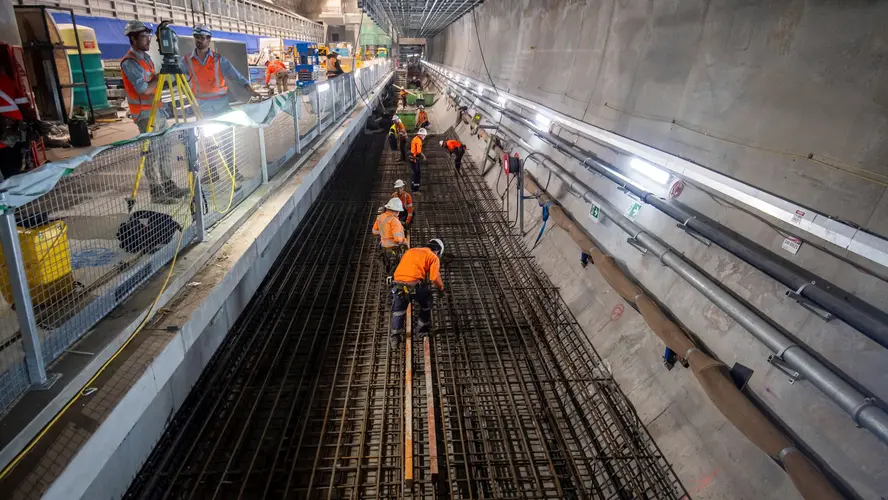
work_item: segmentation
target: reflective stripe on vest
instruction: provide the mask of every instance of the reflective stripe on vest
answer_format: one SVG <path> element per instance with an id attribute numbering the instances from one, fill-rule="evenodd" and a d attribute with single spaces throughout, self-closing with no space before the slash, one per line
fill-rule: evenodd
<path id="1" fill-rule="evenodd" d="M 123 70 L 122 72 L 124 87 L 126 93 L 131 115 L 139 115 L 141 112 L 150 110 L 153 100 L 153 96 L 155 89 L 155 85 L 149 84 L 148 91 L 144 94 L 140 94 L 136 91 L 132 81 L 131 83 Z M 141 66 L 145 73 L 144 77 L 145 81 L 152 80 L 155 75 L 155 69 L 152 61 L 147 61 L 138 57 L 130 50 L 121 60 L 121 64 L 128 59 L 133 59 Z"/>
<path id="2" fill-rule="evenodd" d="M 387 237 L 386 232 L 386 227 L 389 220 L 393 219 L 397 220 L 397 216 L 386 213 L 380 216 L 379 221 L 380 234 L 381 242 L 381 246 L 385 248 L 390 248 L 398 246 L 394 238 L 399 236 L 404 237 L 403 231 L 394 233 L 391 238 Z"/>
<path id="3" fill-rule="evenodd" d="M 19 108 L 16 104 L 18 100 L 11 97 L 0 89 L 0 113 L 8 115 L 9 118 L 17 120 L 22 120 L 23 118 Z"/>
<path id="4" fill-rule="evenodd" d="M 213 53 L 207 57 L 206 63 L 202 66 L 199 62 L 195 68 L 194 59 L 195 61 L 194 52 L 187 58 L 191 77 L 191 86 L 197 100 L 207 100 L 216 98 L 227 95 L 228 90 L 221 72 L 221 56 L 217 53 Z M 209 73 L 213 73 L 211 77 Z M 209 82 L 213 79 L 213 83 Z"/>

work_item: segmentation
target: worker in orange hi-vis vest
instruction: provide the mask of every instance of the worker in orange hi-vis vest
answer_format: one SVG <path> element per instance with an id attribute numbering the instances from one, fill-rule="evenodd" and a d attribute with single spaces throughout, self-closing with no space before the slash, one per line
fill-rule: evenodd
<path id="1" fill-rule="evenodd" d="M 150 45 L 152 31 L 142 21 L 130 21 L 125 25 L 124 34 L 128 37 L 131 47 L 120 63 L 123 83 L 129 107 L 129 115 L 134 121 L 140 133 L 148 132 L 148 125 L 155 90 L 158 79 L 158 73 L 148 52 Z M 145 164 L 145 173 L 150 185 L 151 203 L 174 204 L 190 193 L 188 189 L 178 187 L 172 180 L 172 150 L 169 141 L 151 141 Z M 167 129 L 167 116 L 164 108 L 158 108 L 151 132 L 159 132 Z"/>
<path id="2" fill-rule="evenodd" d="M 377 216 L 372 230 L 373 234 L 380 237 L 381 260 L 388 281 L 390 281 L 392 273 L 399 260 L 407 241 L 404 228 L 399 219 L 400 213 L 404 210 L 400 199 L 393 197 L 385 206 L 385 211 Z"/>
<path id="3" fill-rule="evenodd" d="M 430 124 L 428 115 L 423 106 L 419 104 L 415 122 L 417 127 L 422 128 L 428 128 Z"/>
<path id="4" fill-rule="evenodd" d="M 395 191 L 390 198 L 396 198 L 400 200 L 404 209 L 400 214 L 399 219 L 407 230 L 412 223 L 414 212 L 414 208 L 412 195 L 405 190 L 406 184 L 403 180 L 399 179 L 394 184 Z"/>
<path id="5" fill-rule="evenodd" d="M 415 299 L 420 308 L 415 332 L 421 337 L 428 335 L 431 330 L 432 286 L 443 293 L 445 287 L 440 272 L 440 258 L 444 251 L 444 244 L 442 240 L 435 238 L 422 247 L 409 249 L 404 254 L 393 275 L 392 294 L 392 314 L 390 338 L 390 344 L 393 350 L 397 348 L 402 334 L 406 331 L 407 309 L 411 301 Z"/>
<path id="6" fill-rule="evenodd" d="M 198 24 L 193 29 L 195 48 L 190 54 L 181 57 L 180 65 L 189 80 L 192 91 L 197 99 L 202 117 L 207 118 L 230 111 L 228 83 L 236 84 L 253 97 L 258 97 L 259 93 L 253 89 L 248 79 L 242 75 L 226 57 L 211 49 L 212 33 L 206 25 Z"/>
<path id="7" fill-rule="evenodd" d="M 443 140 L 438 143 L 447 150 L 449 154 L 453 157 L 455 168 L 458 174 L 461 169 L 461 165 L 462 159 L 466 151 L 466 146 L 458 140 L 449 140 L 443 141 Z"/>
<path id="8" fill-rule="evenodd" d="M 423 142 L 427 135 L 426 129 L 421 128 L 411 142 L 411 165 L 413 173 L 412 182 L 412 192 L 420 192 L 421 170 L 421 160 L 425 160 L 425 156 L 423 152 Z"/>
<path id="9" fill-rule="evenodd" d="M 273 76 L 275 79 L 277 94 L 281 94 L 289 90 L 289 83 L 288 85 L 289 74 L 286 66 L 279 58 L 275 57 L 275 59 L 266 63 L 265 87 L 270 90 L 270 81 Z"/>

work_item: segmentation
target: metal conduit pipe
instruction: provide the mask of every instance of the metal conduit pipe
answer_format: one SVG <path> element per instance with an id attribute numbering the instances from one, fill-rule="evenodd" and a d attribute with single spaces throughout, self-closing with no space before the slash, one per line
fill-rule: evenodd
<path id="1" fill-rule="evenodd" d="M 468 91 L 513 120 L 526 125 L 542 140 L 561 152 L 578 160 L 586 168 L 620 185 L 646 203 L 651 205 L 778 281 L 800 296 L 809 300 L 817 306 L 834 315 L 882 346 L 888 349 L 888 315 L 844 290 L 823 285 L 786 266 L 775 256 L 736 239 L 721 229 L 719 224 L 700 220 L 685 210 L 625 180 L 613 167 L 596 156 L 555 135 L 537 131 L 537 125 L 521 115 L 459 83 L 443 76 L 457 86 Z"/>
<path id="2" fill-rule="evenodd" d="M 671 269 L 748 331 L 771 350 L 791 368 L 796 371 L 848 413 L 856 424 L 869 430 L 883 442 L 888 443 L 888 413 L 876 404 L 873 399 L 863 394 L 800 346 L 795 343 L 760 316 L 721 287 L 709 276 L 699 271 L 671 248 L 626 217 L 623 213 L 564 168 L 548 158 L 541 164 L 585 201 L 599 206 L 604 214 L 642 246 L 658 257 L 663 264 Z"/>
<path id="3" fill-rule="evenodd" d="M 677 253 L 629 219 L 619 210 L 571 173 L 547 157 L 540 165 L 557 177 L 578 197 L 589 203 L 596 203 L 605 214 L 642 246 L 658 256 L 661 262 L 675 272 L 742 326 L 772 351 L 791 368 L 795 370 L 850 415 L 855 424 L 868 429 L 883 442 L 888 443 L 888 413 L 875 403 L 874 399 L 862 393 L 804 349 L 796 344 L 759 315 L 722 288 L 709 276 L 699 271 Z M 520 115 L 515 121 L 527 123 Z M 569 155 L 581 161 L 575 154 L 567 151 Z M 541 139 L 552 144 L 545 136 L 540 135 Z M 517 135 L 506 127 L 499 128 Z"/>

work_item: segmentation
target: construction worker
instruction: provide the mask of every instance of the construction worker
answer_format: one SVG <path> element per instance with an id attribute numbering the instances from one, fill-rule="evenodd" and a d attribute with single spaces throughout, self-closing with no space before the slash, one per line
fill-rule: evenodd
<path id="1" fill-rule="evenodd" d="M 443 140 L 438 143 L 447 150 L 449 154 L 453 157 L 455 168 L 458 174 L 461 168 L 461 162 L 466 150 L 466 146 L 458 140 L 451 140 L 443 141 Z"/>
<path id="2" fill-rule="evenodd" d="M 405 190 L 406 184 L 403 180 L 399 179 L 393 184 L 396 191 L 392 194 L 392 198 L 398 198 L 401 202 L 404 209 L 399 215 L 399 219 L 408 231 L 409 227 L 412 223 L 414 211 L 412 195 Z"/>
<path id="3" fill-rule="evenodd" d="M 277 93 L 281 94 L 289 90 L 288 83 L 289 73 L 286 66 L 279 58 L 275 57 L 273 61 L 266 62 L 266 66 L 265 87 L 271 91 L 270 80 L 273 75 L 275 77 Z"/>
<path id="4" fill-rule="evenodd" d="M 326 75 L 328 79 L 333 78 L 340 75 L 344 73 L 341 67 L 341 65 L 338 59 L 338 53 L 332 50 L 327 54 L 326 69 Z"/>
<path id="5" fill-rule="evenodd" d="M 381 258 L 387 280 L 390 281 L 392 273 L 400 258 L 403 249 L 407 244 L 404 228 L 399 219 L 401 213 L 404 209 L 400 199 L 394 196 L 384 207 L 385 211 L 377 216 L 372 230 L 372 234 L 380 236 Z"/>
<path id="6" fill-rule="evenodd" d="M 120 63 L 123 83 L 129 107 L 129 115 L 135 122 L 140 133 L 147 133 L 154 93 L 158 78 L 155 66 L 148 52 L 150 45 L 152 31 L 142 21 L 130 21 L 125 25 L 124 33 L 129 39 L 131 47 Z M 152 141 L 149 147 L 148 157 L 145 162 L 145 173 L 150 184 L 151 203 L 174 204 L 189 193 L 188 189 L 179 188 L 172 180 L 172 149 L 166 141 L 160 141 L 161 147 L 156 148 L 156 142 Z M 160 108 L 156 110 L 152 132 L 164 131 L 167 127 L 167 116 L 164 109 Z M 160 155 L 166 159 L 156 159 Z"/>
<path id="7" fill-rule="evenodd" d="M 427 128 L 430 124 L 427 112 L 425 110 L 423 105 L 419 105 L 418 110 L 416 116 L 416 126 L 420 128 Z"/>
<path id="8" fill-rule="evenodd" d="M 28 122 L 36 122 L 37 116 L 32 107 L 28 98 L 24 92 L 8 74 L 6 67 L 0 66 L 0 171 L 3 180 L 22 172 L 26 156 L 30 149 L 28 139 Z"/>
<path id="9" fill-rule="evenodd" d="M 426 159 L 426 158 L 423 152 L 423 142 L 427 135 L 427 132 L 425 128 L 420 128 L 419 130 L 412 140 L 410 145 L 411 155 L 411 167 L 413 172 L 412 183 L 412 192 L 419 192 L 420 190 L 421 170 L 421 161 Z"/>
<path id="10" fill-rule="evenodd" d="M 416 333 L 421 337 L 428 335 L 431 329 L 432 285 L 442 292 L 445 288 L 440 272 L 440 258 L 444 250 L 444 243 L 439 239 L 435 238 L 422 247 L 409 249 L 404 254 L 393 275 L 392 298 L 392 314 L 390 344 L 392 349 L 396 349 L 406 328 L 408 306 L 414 298 L 420 307 L 419 316 L 416 326 Z"/>
<path id="11" fill-rule="evenodd" d="M 392 119 L 392 125 L 389 130 L 389 141 L 391 149 L 400 151 L 400 157 L 401 161 L 406 161 L 407 132 L 406 128 L 398 116 L 394 115 Z"/>
<path id="12" fill-rule="evenodd" d="M 407 103 L 407 97 L 408 93 L 405 88 L 400 88 L 399 93 L 399 98 L 400 106 L 402 107 L 406 107 Z"/>
<path id="13" fill-rule="evenodd" d="M 218 115 L 230 111 L 230 107 L 226 80 L 235 82 L 246 90 L 251 96 L 258 97 L 259 95 L 252 87 L 248 79 L 238 72 L 231 62 L 224 56 L 210 49 L 213 34 L 206 25 L 199 24 L 194 27 L 193 34 L 195 48 L 190 54 L 183 56 L 180 63 L 190 82 L 191 88 L 197 100 L 202 116 L 206 118 Z"/>

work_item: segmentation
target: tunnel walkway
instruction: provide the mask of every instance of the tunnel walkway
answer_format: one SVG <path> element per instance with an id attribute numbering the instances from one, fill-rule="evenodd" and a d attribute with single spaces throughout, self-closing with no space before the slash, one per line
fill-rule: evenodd
<path id="1" fill-rule="evenodd" d="M 395 179 L 409 181 L 410 169 L 383 146 L 384 134 L 363 135 L 309 213 L 182 406 L 127 493 L 126 498 L 661 498 L 683 498 L 685 491 L 559 295 L 510 226 L 499 200 L 468 161 L 459 177 L 435 137 L 429 137 L 421 192 L 414 197 L 418 215 L 410 236 L 415 243 L 439 236 L 455 258 L 442 271 L 448 294 L 437 301 L 433 313 L 434 334 L 430 340 L 414 339 L 393 352 L 388 341 L 390 294 L 377 261 L 376 242 L 369 232 L 378 207 L 388 199 Z"/>

